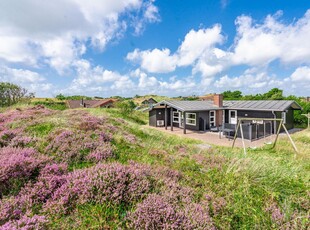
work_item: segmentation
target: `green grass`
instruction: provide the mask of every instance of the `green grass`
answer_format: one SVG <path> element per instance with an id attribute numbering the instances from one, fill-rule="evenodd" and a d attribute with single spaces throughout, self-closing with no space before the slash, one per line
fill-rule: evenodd
<path id="1" fill-rule="evenodd" d="M 34 105 L 43 105 L 48 108 L 50 109 L 57 110 L 63 110 L 67 109 L 67 105 L 65 101 L 59 101 L 51 99 L 45 99 L 47 100 L 42 100 L 32 101 L 31 104 Z"/>
<path id="2" fill-rule="evenodd" d="M 42 137 L 47 135 L 54 129 L 55 125 L 55 124 L 48 122 L 43 122 L 45 123 L 41 123 L 33 125 L 27 127 L 26 131 L 27 131 L 35 136 Z"/>

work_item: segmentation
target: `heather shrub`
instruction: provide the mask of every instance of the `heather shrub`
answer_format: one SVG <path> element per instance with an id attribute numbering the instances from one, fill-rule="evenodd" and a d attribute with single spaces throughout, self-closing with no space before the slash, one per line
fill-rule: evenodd
<path id="1" fill-rule="evenodd" d="M 15 138 L 18 134 L 20 131 L 18 130 L 4 129 L 4 127 L 2 131 L 0 131 L 0 147 L 8 146 L 10 144 L 11 140 Z"/>
<path id="2" fill-rule="evenodd" d="M 16 220 L 12 220 L 8 222 L 1 226 L 0 225 L 0 230 L 14 230 L 16 229 L 29 230 L 46 229 L 46 223 L 48 222 L 45 216 L 33 215 L 35 216 L 30 217 L 26 216 L 22 216 L 21 218 Z"/>
<path id="3" fill-rule="evenodd" d="M 51 199 L 45 204 L 45 209 L 52 213 L 68 213 L 78 204 L 84 204 L 88 202 L 97 203 L 112 202 L 115 204 L 134 202 L 143 198 L 152 188 L 152 184 L 149 178 L 149 171 L 147 167 L 137 167 L 132 165 L 126 166 L 116 163 L 110 164 L 99 164 L 88 169 L 76 170 L 68 175 L 66 183 L 56 190 Z"/>
<path id="4" fill-rule="evenodd" d="M 46 148 L 47 152 L 55 156 L 57 160 L 70 163 L 88 161 L 97 162 L 111 158 L 114 156 L 112 147 L 111 142 L 112 138 L 111 134 L 98 131 L 96 132 L 87 132 L 85 133 L 81 132 L 79 133 L 67 130 L 65 130 L 58 134 L 52 134 L 49 139 L 50 143 Z"/>
<path id="5" fill-rule="evenodd" d="M 51 110 L 47 109 L 43 106 L 42 106 L 39 105 L 34 107 L 22 109 L 17 109 L 8 111 L 2 114 L 1 113 L 0 123 L 0 127 L 6 125 L 15 121 L 29 121 L 33 120 L 39 116 L 46 116 L 54 114 L 55 112 Z"/>
<path id="6" fill-rule="evenodd" d="M 150 194 L 147 198 L 137 205 L 137 207 L 135 211 L 129 214 L 128 219 L 128 227 L 134 229 L 147 229 L 151 230 L 164 229 L 191 229 L 192 227 L 188 218 L 181 212 L 177 211 L 177 208 L 170 203 L 164 197 L 154 194 Z"/>
<path id="7" fill-rule="evenodd" d="M 32 145 L 34 142 L 35 144 L 36 139 L 32 137 L 25 136 L 19 135 L 18 135 L 14 137 L 10 142 L 9 146 L 12 147 L 18 147 L 22 148 Z"/>
<path id="8" fill-rule="evenodd" d="M 17 196 L 13 197 L 14 196 L 10 197 L 0 200 L 0 225 L 11 220 L 19 219 L 25 214 L 35 214 L 39 211 L 35 209 L 45 203 L 50 199 L 53 193 L 67 181 L 66 175 L 67 171 L 67 164 L 49 164 L 42 168 L 36 182 L 30 182 L 23 187 Z"/>
<path id="9" fill-rule="evenodd" d="M 25 149 L 19 148 L 5 147 L 0 149 L 0 195 L 7 194 L 10 190 L 14 188 L 16 189 L 30 179 L 35 177 L 39 174 L 39 170 L 50 160 L 48 158 L 37 153 L 36 150 L 29 148 L 23 148 Z"/>
<path id="10" fill-rule="evenodd" d="M 209 207 L 207 202 L 195 203 L 191 203 L 184 205 L 179 205 L 170 201 L 166 196 L 162 196 L 154 194 L 150 194 L 147 198 L 137 205 L 136 211 L 129 213 L 127 219 L 129 228 L 136 229 L 202 229 L 215 229 L 212 219 L 209 213 Z"/>

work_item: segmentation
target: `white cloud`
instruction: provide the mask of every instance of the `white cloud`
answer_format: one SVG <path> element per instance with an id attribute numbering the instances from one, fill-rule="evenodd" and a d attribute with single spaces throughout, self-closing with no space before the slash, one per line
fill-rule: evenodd
<path id="1" fill-rule="evenodd" d="M 302 66 L 304 67 L 300 67 L 295 70 L 290 77 L 293 82 L 297 83 L 301 83 L 308 82 L 310 83 L 310 67 L 306 66 Z"/>
<path id="2" fill-rule="evenodd" d="M 53 84 L 47 83 L 45 78 L 39 74 L 39 73 L 24 69 L 20 69 L 5 67 L 7 66 L 3 66 L 1 67 L 0 68 L 0 81 L 7 82 L 8 82 L 19 85 L 25 88 L 30 92 L 32 92 L 40 94 L 45 94 L 53 88 Z"/>
<path id="3" fill-rule="evenodd" d="M 223 39 L 223 37 L 221 34 L 221 27 L 220 25 L 216 25 L 211 28 L 203 29 L 199 29 L 198 31 L 192 30 L 185 36 L 184 40 L 178 50 L 179 61 L 178 64 L 180 66 L 186 66 L 191 65 L 199 58 L 205 53 L 210 51 L 214 46 L 214 45 L 222 43 Z"/>
<path id="4" fill-rule="evenodd" d="M 167 73 L 172 72 L 178 67 L 184 66 L 195 65 L 196 61 L 202 58 L 208 54 L 206 53 L 212 53 L 216 44 L 220 44 L 223 40 L 223 36 L 221 34 L 221 29 L 220 25 L 216 25 L 211 28 L 205 29 L 199 29 L 198 31 L 192 30 L 185 36 L 184 40 L 175 53 L 172 55 L 170 50 L 166 48 L 160 50 L 156 48 L 152 50 L 141 51 L 137 49 L 127 54 L 127 59 L 131 61 L 136 62 L 145 70 L 151 73 Z M 219 50 L 220 49 L 216 49 L 218 55 L 224 55 L 223 52 L 221 54 Z"/>
<path id="5" fill-rule="evenodd" d="M 36 72 L 31 71 L 22 69 L 18 69 L 6 67 L 0 67 L 0 80 L 3 81 L 17 83 L 36 83 L 44 81 L 45 79 Z"/>
<path id="6" fill-rule="evenodd" d="M 149 72 L 156 73 L 166 73 L 174 71 L 176 67 L 177 61 L 177 57 L 172 55 L 171 57 L 170 53 L 170 49 L 165 49 L 161 50 L 157 49 L 152 50 L 140 51 L 136 48 L 133 52 L 129 53 L 128 52 L 127 58 L 128 60 L 137 62 L 141 64 L 141 67 Z"/>
<path id="7" fill-rule="evenodd" d="M 45 1 L 27 0 L 23 1 L 13 0 L 2 0 L 0 6 L 0 60 L 10 63 L 22 63 L 32 67 L 36 67 L 45 63 L 54 68 L 61 74 L 85 53 L 89 40 L 95 49 L 103 50 L 109 41 L 120 38 L 130 24 L 130 17 L 124 18 L 125 15 L 140 13 L 136 18 L 140 20 L 143 26 L 147 23 L 156 21 L 158 11 L 152 0 L 148 1 L 140 0 L 95 0 L 91 1 L 77 0 L 65 0 Z"/>
<path id="8" fill-rule="evenodd" d="M 293 23 L 286 25 L 279 20 L 283 12 L 279 12 L 274 15 L 268 15 L 262 24 L 254 24 L 252 18 L 248 16 L 241 16 L 236 19 L 237 35 L 234 46 L 234 55 L 232 59 L 234 65 L 242 64 L 246 64 L 254 66 L 257 65 L 267 65 L 271 62 L 277 59 L 284 63 L 296 63 L 300 64 L 305 63 L 310 63 L 310 46 L 309 42 L 310 36 L 310 10 L 308 10 L 302 18 Z"/>
<path id="9" fill-rule="evenodd" d="M 268 75 L 265 71 L 261 72 L 258 70 L 255 71 L 254 69 L 249 69 L 243 72 L 245 73 L 237 77 L 229 77 L 228 75 L 224 75 L 214 82 L 214 86 L 221 89 L 225 90 L 230 89 L 237 89 L 246 92 L 252 91 L 253 94 L 253 90 L 257 90 L 259 92 L 265 91 L 270 88 L 279 87 L 283 86 L 283 82 L 275 77 L 276 76 L 272 76 Z"/>

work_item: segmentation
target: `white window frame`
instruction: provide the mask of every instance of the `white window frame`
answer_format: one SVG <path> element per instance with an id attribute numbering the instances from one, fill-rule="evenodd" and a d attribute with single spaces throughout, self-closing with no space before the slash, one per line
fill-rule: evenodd
<path id="1" fill-rule="evenodd" d="M 197 116 L 196 113 L 186 113 L 186 125 L 189 125 L 196 126 L 196 120 Z M 194 118 L 190 118 L 189 115 L 194 115 Z"/>
<path id="2" fill-rule="evenodd" d="M 173 123 L 180 123 L 180 113 L 177 111 L 173 111 Z"/>
<path id="3" fill-rule="evenodd" d="M 285 111 L 281 113 L 281 117 L 283 120 L 283 124 L 286 124 L 286 112 Z"/>
<path id="4" fill-rule="evenodd" d="M 216 111 L 214 110 L 210 110 L 209 115 L 209 122 L 210 128 L 212 126 L 216 126 Z M 213 121 L 211 121 L 211 118 L 213 118 Z M 213 115 L 210 114 L 213 113 Z"/>

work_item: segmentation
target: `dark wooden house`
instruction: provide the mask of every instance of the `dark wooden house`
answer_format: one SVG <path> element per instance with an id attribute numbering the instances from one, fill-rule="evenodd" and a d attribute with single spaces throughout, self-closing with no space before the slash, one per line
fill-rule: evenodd
<path id="1" fill-rule="evenodd" d="M 186 129 L 199 131 L 218 130 L 222 129 L 226 127 L 234 129 L 239 118 L 282 118 L 288 130 L 294 128 L 294 110 L 300 110 L 301 108 L 295 101 L 287 100 L 272 100 L 250 101 L 224 101 L 223 96 L 219 94 L 213 95 L 213 100 L 197 101 L 178 101 L 168 100 L 157 103 L 149 112 L 149 125 L 157 127 L 163 126 L 167 129 L 168 125 L 172 131 L 175 126 L 183 129 L 184 133 L 186 133 Z M 262 128 L 266 134 L 266 127 L 269 134 L 275 131 L 279 124 L 271 121 L 261 126 L 255 122 L 247 121 L 242 125 L 246 125 L 248 130 L 248 139 L 254 139 L 259 137 L 258 133 Z"/>

